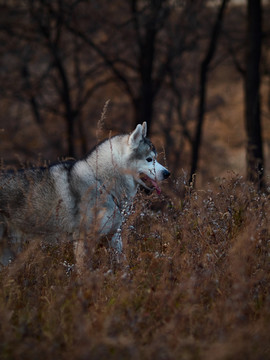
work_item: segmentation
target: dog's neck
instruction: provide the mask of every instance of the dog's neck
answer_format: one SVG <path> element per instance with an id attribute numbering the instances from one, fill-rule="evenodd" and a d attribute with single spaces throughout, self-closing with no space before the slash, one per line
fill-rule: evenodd
<path id="1" fill-rule="evenodd" d="M 126 168 L 127 161 L 126 146 L 128 139 L 127 135 L 112 137 L 108 142 L 105 142 L 98 146 L 85 160 L 88 165 L 91 169 L 97 181 L 106 187 L 107 191 L 109 191 L 117 198 L 123 200 L 131 200 L 136 194 L 138 186 L 133 173 Z"/>
<path id="2" fill-rule="evenodd" d="M 107 191 L 112 193 L 120 202 L 125 201 L 131 201 L 136 194 L 137 190 L 137 184 L 132 173 L 128 173 L 127 170 L 122 168 L 111 161 L 111 159 L 102 162 L 102 166 L 99 166 L 99 158 L 96 156 L 92 156 L 79 163 L 77 166 L 77 173 L 83 181 L 88 182 L 88 176 L 89 170 L 92 172 L 93 176 L 98 182 L 100 185 L 105 187 Z"/>

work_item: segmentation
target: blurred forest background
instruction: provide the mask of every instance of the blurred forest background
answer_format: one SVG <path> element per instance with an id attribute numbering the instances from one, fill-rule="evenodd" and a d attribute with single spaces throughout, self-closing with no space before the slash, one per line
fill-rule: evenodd
<path id="1" fill-rule="evenodd" d="M 198 185 L 202 186 L 216 177 L 225 177 L 229 169 L 261 184 L 263 179 L 268 179 L 270 172 L 270 67 L 269 58 L 270 50 L 269 1 L 252 0 L 240 1 L 218 0 L 214 1 L 198 0 L 116 0 L 111 2 L 99 0 L 0 0 L 0 141 L 1 157 L 5 165 L 36 164 L 46 159 L 53 161 L 63 157 L 83 157 L 97 141 L 97 127 L 105 102 L 110 99 L 104 126 L 104 135 L 131 131 L 137 123 L 148 122 L 149 134 L 175 177 L 184 171 L 188 177 L 197 172 Z"/>

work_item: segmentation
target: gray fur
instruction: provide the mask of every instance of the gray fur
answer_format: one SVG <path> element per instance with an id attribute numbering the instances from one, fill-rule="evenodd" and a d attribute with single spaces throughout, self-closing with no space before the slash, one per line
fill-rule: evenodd
<path id="1" fill-rule="evenodd" d="M 123 205 L 130 204 L 137 191 L 138 184 L 148 187 L 139 177 L 141 172 L 155 184 L 169 176 L 169 172 L 155 160 L 155 150 L 151 143 L 146 137 L 146 122 L 142 125 L 138 125 L 130 135 L 118 135 L 101 143 L 84 159 L 76 161 L 58 163 L 47 168 L 39 168 L 14 172 L 1 172 L 0 178 L 0 235 L 7 231 L 8 237 L 11 241 L 24 240 L 27 236 L 31 241 L 31 236 L 35 235 L 44 237 L 48 241 L 61 240 L 64 236 L 71 237 L 75 240 L 75 251 L 79 263 L 85 255 L 85 239 L 90 235 L 102 236 L 112 234 L 111 245 L 118 252 L 122 252 L 122 244 L 120 230 L 123 219 L 122 215 Z"/>

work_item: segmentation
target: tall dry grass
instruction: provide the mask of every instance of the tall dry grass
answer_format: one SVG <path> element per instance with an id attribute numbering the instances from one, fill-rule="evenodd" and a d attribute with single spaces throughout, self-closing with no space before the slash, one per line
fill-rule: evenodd
<path id="1" fill-rule="evenodd" d="M 43 248 L 37 242 L 25 249 L 14 262 L 0 272 L 0 359 L 196 359 L 270 359 L 270 229 L 269 224 L 270 212 L 269 197 L 256 191 L 239 177 L 232 175 L 231 180 L 218 180 L 214 187 L 203 190 L 185 189 L 185 195 L 179 195 L 183 191 L 182 181 L 171 183 L 166 195 L 159 197 L 140 194 L 124 226 L 123 235 L 126 258 L 121 265 L 112 264 L 111 255 L 106 247 L 98 246 L 92 251 L 92 269 L 78 276 L 72 267 L 74 261 L 71 243 Z"/>

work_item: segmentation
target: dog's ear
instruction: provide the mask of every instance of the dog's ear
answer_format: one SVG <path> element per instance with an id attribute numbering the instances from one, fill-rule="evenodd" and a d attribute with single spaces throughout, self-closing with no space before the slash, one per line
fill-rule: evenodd
<path id="1" fill-rule="evenodd" d="M 143 137 L 146 137 L 147 135 L 147 123 L 145 122 L 143 122 L 142 127 L 142 133 Z"/>
<path id="2" fill-rule="evenodd" d="M 130 134 L 129 141 L 128 141 L 130 146 L 134 148 L 136 148 L 138 147 L 141 140 L 142 140 L 143 134 L 143 126 L 140 124 L 138 124 L 134 131 Z"/>

